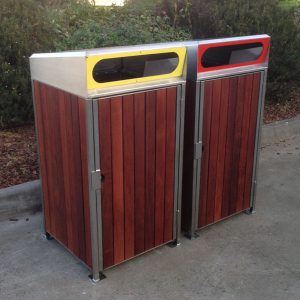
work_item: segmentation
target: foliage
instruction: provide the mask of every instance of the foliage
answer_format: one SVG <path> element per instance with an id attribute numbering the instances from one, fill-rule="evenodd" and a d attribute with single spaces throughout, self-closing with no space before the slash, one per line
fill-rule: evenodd
<path id="1" fill-rule="evenodd" d="M 75 49 L 79 49 L 101 47 L 120 45 L 131 45 L 145 43 L 168 41 L 177 40 L 182 40 L 191 38 L 190 34 L 183 30 L 176 30 L 169 24 L 167 19 L 161 16 L 141 15 L 137 15 L 133 14 L 131 9 L 125 8 L 114 7 L 108 10 L 101 8 L 97 8 L 92 11 L 86 11 L 85 17 L 80 16 L 70 24 L 66 24 L 66 20 L 71 20 L 67 17 L 62 23 L 58 20 L 53 21 L 56 25 L 60 38 L 56 40 L 55 45 L 57 50 Z M 66 9 L 63 13 L 65 16 L 74 15 L 74 6 Z"/>
<path id="2" fill-rule="evenodd" d="M 146 0 L 125 0 L 125 4 L 126 10 L 127 11 L 136 15 L 152 15 L 156 16 L 160 14 L 159 8 L 160 9 L 162 4 L 162 0 L 150 0 L 152 1 Z"/>
<path id="3" fill-rule="evenodd" d="M 51 49 L 52 30 L 49 26 L 45 17 L 44 9 L 40 4 L 33 0 L 6 0 L 0 2 L 0 70 L 0 127 L 9 124 L 23 123 L 32 119 L 33 115 L 32 108 L 31 91 L 28 57 L 34 52 L 49 50 Z"/>
<path id="4" fill-rule="evenodd" d="M 125 7 L 102 8 L 93 6 L 88 0 L 1 0 L 0 6 L 0 127 L 24 123 L 32 121 L 33 115 L 28 57 L 33 53 L 88 48 L 190 39 L 191 35 L 195 38 L 208 38 L 266 33 L 272 36 L 269 78 L 268 97 L 275 100 L 287 98 L 289 93 L 300 82 L 300 6 L 297 0 L 154 0 L 127 0 Z"/>
<path id="5" fill-rule="evenodd" d="M 284 7 L 288 8 L 298 6 L 300 5 L 300 1 L 298 0 L 280 0 L 280 4 Z"/>
<path id="6" fill-rule="evenodd" d="M 0 127 L 22 124 L 33 121 L 33 116 L 29 64 L 28 58 L 32 53 L 74 49 L 90 48 L 115 45 L 125 45 L 183 39 L 189 39 L 190 35 L 182 30 L 175 30 L 164 17 L 158 16 L 135 14 L 133 8 L 96 8 L 86 0 L 3 0 L 0 4 L 0 45 L 1 49 L 0 56 Z"/>
<path id="7" fill-rule="evenodd" d="M 190 27 L 194 38 L 209 38 L 231 36 L 237 36 L 268 33 L 271 37 L 270 66 L 268 80 L 268 93 L 267 98 L 271 99 L 275 101 L 288 99 L 290 93 L 296 86 L 300 84 L 300 56 L 299 52 L 300 46 L 299 5 L 294 1 L 294 6 L 290 9 L 284 9 L 279 1 L 275 0 L 258 0 L 254 1 L 246 0 L 184 0 L 180 1 L 176 0 L 164 0 L 164 5 L 161 9 L 167 9 L 171 19 L 177 23 L 177 26 L 186 26 Z"/>

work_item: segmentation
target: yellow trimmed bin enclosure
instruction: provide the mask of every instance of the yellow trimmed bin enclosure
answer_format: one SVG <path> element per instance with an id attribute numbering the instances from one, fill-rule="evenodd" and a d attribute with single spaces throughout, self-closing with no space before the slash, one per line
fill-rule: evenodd
<path id="1" fill-rule="evenodd" d="M 93 281 L 99 280 L 105 270 L 154 248 L 169 243 L 178 243 L 180 226 L 183 131 L 185 96 L 185 80 L 184 73 L 186 57 L 186 46 L 180 43 L 157 44 L 31 55 L 30 61 L 40 159 L 45 231 L 46 235 L 57 240 L 91 269 Z"/>

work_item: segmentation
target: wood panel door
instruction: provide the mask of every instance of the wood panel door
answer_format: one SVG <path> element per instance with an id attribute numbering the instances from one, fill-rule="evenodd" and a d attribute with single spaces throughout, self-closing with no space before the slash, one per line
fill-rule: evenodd
<path id="1" fill-rule="evenodd" d="M 157 246 L 173 240 L 175 164 L 177 88 L 172 87 L 103 99 L 98 100 L 100 165 L 102 180 L 101 187 L 102 221 L 103 263 L 104 269 L 128 259 Z"/>
<path id="2" fill-rule="evenodd" d="M 244 210 L 250 207 L 253 165 L 254 161 L 255 141 L 260 90 L 261 72 L 245 75 L 205 81 L 204 85 L 203 130 L 202 134 L 203 148 L 201 163 L 200 190 L 199 201 L 198 224 L 199 228 L 218 221 L 231 215 Z"/>

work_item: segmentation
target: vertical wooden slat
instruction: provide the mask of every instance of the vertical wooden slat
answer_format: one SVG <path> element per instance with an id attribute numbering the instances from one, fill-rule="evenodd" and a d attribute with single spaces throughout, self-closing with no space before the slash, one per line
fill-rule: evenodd
<path id="1" fill-rule="evenodd" d="M 250 119 L 249 130 L 247 158 L 246 173 L 246 179 L 245 186 L 243 209 L 249 208 L 250 204 L 252 182 L 254 155 L 256 129 L 257 117 L 260 86 L 261 73 L 255 73 L 253 78 L 253 82 L 252 97 L 251 104 Z"/>
<path id="2" fill-rule="evenodd" d="M 46 107 L 47 113 L 49 120 L 47 133 L 52 132 L 51 137 L 48 144 L 49 152 L 49 162 L 48 166 L 51 165 L 51 169 L 52 185 L 50 193 L 50 200 L 53 204 L 53 212 L 55 215 L 55 220 L 54 222 L 55 226 L 52 234 L 59 240 L 64 244 L 67 244 L 67 232 L 65 219 L 65 215 L 64 186 L 64 178 L 60 175 L 64 173 L 63 172 L 62 164 L 63 166 L 62 158 L 61 145 L 59 141 L 61 140 L 61 130 L 60 125 L 58 121 L 59 111 L 59 107 L 58 90 L 48 86 L 46 89 L 46 95 L 47 103 Z"/>
<path id="3" fill-rule="evenodd" d="M 45 160 L 47 172 L 48 192 L 49 213 L 50 217 L 50 227 L 48 232 L 53 235 L 56 230 L 55 206 L 52 198 L 54 182 L 53 181 L 53 164 L 50 158 L 54 156 L 53 150 L 50 142 L 54 140 L 54 134 L 51 127 L 49 113 L 47 105 L 48 103 L 48 99 L 47 86 L 40 83 L 41 91 L 41 108 L 44 126 L 43 138 L 44 142 L 45 152 Z"/>
<path id="4" fill-rule="evenodd" d="M 71 99 L 72 119 L 72 136 L 73 142 L 72 147 L 73 157 L 73 161 L 76 161 L 77 163 L 72 165 L 73 172 L 72 177 L 73 200 L 75 203 L 75 213 L 76 213 L 74 222 L 77 230 L 78 242 L 79 258 L 84 260 L 86 256 L 85 243 L 84 218 L 83 192 L 82 185 L 82 173 L 81 164 L 80 135 L 79 119 L 78 102 L 78 97 L 72 95 Z"/>
<path id="5" fill-rule="evenodd" d="M 123 140 L 124 162 L 124 198 L 125 220 L 125 259 L 131 258 L 134 254 L 134 237 L 135 233 L 134 222 L 134 197 L 135 199 L 134 190 L 134 125 L 134 110 L 133 95 L 123 96 Z"/>
<path id="6" fill-rule="evenodd" d="M 156 154 L 155 177 L 155 244 L 156 246 L 163 243 L 164 237 L 164 213 L 165 179 L 165 171 L 166 149 L 166 89 L 161 89 L 157 91 L 156 110 Z"/>
<path id="7" fill-rule="evenodd" d="M 173 239 L 173 221 L 174 199 L 174 190 L 175 154 L 176 122 L 176 108 L 177 88 L 171 88 L 167 90 L 166 116 L 166 153 L 165 192 L 165 205 L 164 209 L 165 213 L 164 222 L 164 242 L 167 242 Z"/>
<path id="8" fill-rule="evenodd" d="M 200 201 L 199 206 L 199 217 L 198 226 L 201 227 L 207 224 L 206 221 L 206 215 L 208 184 L 209 161 L 210 145 L 211 116 L 212 112 L 212 87 L 213 83 L 211 81 L 207 81 L 205 84 L 204 94 L 205 93 L 204 99 L 205 99 L 204 105 L 203 118 L 203 150 L 201 166 L 200 196 L 199 201 Z"/>
<path id="9" fill-rule="evenodd" d="M 209 160 L 208 173 L 207 194 L 206 215 L 206 224 L 210 224 L 214 221 L 215 199 L 216 181 L 217 167 L 218 145 L 218 141 L 220 121 L 220 111 L 221 85 L 222 81 L 212 81 L 212 89 L 213 89 L 211 102 L 212 102 L 211 122 L 210 131 L 210 147 Z"/>
<path id="10" fill-rule="evenodd" d="M 233 148 L 232 154 L 231 175 L 230 196 L 229 201 L 228 214 L 230 215 L 236 212 L 237 194 L 238 176 L 239 166 L 240 152 L 241 140 L 243 117 L 245 89 L 245 76 L 239 76 L 238 79 L 237 93 L 236 108 L 234 129 Z"/>
<path id="11" fill-rule="evenodd" d="M 79 253 L 74 236 L 76 234 L 76 228 L 73 227 L 76 225 L 76 216 L 73 216 L 72 212 L 73 190 L 71 185 L 71 181 L 73 178 L 72 165 L 72 161 L 74 161 L 74 158 L 71 152 L 73 151 L 73 147 L 69 147 L 72 142 L 72 110 L 70 109 L 71 105 L 71 100 L 69 95 L 65 95 L 64 91 L 59 91 L 59 119 L 61 130 L 61 148 L 63 159 L 62 161 L 63 165 L 64 189 L 65 193 L 66 219 L 67 229 L 67 243 L 68 247 L 71 251 L 77 255 Z"/>
<path id="12" fill-rule="evenodd" d="M 99 142 L 101 170 L 101 174 L 103 179 L 101 185 L 102 218 L 103 260 L 104 269 L 114 264 L 114 227 L 113 204 L 112 179 L 112 152 L 111 129 L 111 106 L 110 99 L 104 99 L 98 101 L 99 129 Z"/>
<path id="13" fill-rule="evenodd" d="M 56 162 L 55 169 L 56 167 L 55 173 L 55 178 L 57 189 L 57 194 L 55 198 L 56 202 L 56 208 L 58 216 L 57 220 L 58 220 L 57 236 L 62 242 L 67 244 L 67 228 L 65 220 L 66 218 L 65 193 L 64 188 L 64 178 L 59 176 L 59 174 L 63 174 L 63 160 L 61 148 L 61 143 L 57 142 L 61 140 L 61 132 L 62 128 L 57 119 L 60 113 L 59 110 L 59 105 L 58 90 L 49 86 L 52 102 L 47 107 L 52 106 L 53 112 L 51 115 L 52 119 L 52 124 L 56 122 L 52 129 L 55 131 L 56 135 L 54 143 L 55 151 Z M 77 244 L 78 246 L 78 239 Z"/>
<path id="14" fill-rule="evenodd" d="M 114 223 L 114 263 L 118 263 L 124 260 L 124 203 L 123 174 L 123 147 L 122 143 L 123 139 L 122 134 L 122 97 L 116 97 L 111 99 L 111 129 L 112 151 L 112 161 L 113 193 L 113 201 Z"/>
<path id="15" fill-rule="evenodd" d="M 79 120 L 80 132 L 80 143 L 81 157 L 82 179 L 81 178 L 83 193 L 82 197 L 83 197 L 84 220 L 85 240 L 86 256 L 85 261 L 88 266 L 92 267 L 91 238 L 90 219 L 89 196 L 88 170 L 88 163 L 87 165 L 88 160 L 87 149 L 87 140 L 86 133 L 87 135 L 86 120 L 86 100 L 80 99 L 78 101 Z"/>
<path id="16" fill-rule="evenodd" d="M 239 168 L 238 171 L 237 193 L 236 197 L 237 201 L 236 206 L 236 211 L 238 212 L 242 210 L 243 208 L 244 191 L 246 171 L 247 155 L 248 142 L 249 128 L 250 117 L 251 103 L 252 92 L 253 78 L 253 74 L 246 76 L 245 83 L 244 108 L 243 116 L 242 133 L 242 138 L 240 148 Z"/>
<path id="17" fill-rule="evenodd" d="M 231 180 L 231 166 L 234 158 L 232 154 L 233 152 L 234 128 L 234 122 L 236 109 L 237 95 L 238 77 L 233 77 L 230 81 L 229 93 L 228 118 L 227 132 L 226 147 L 225 163 L 224 174 L 224 179 L 222 209 L 222 218 L 228 215 L 230 196 L 230 187 L 232 183 Z"/>
<path id="18" fill-rule="evenodd" d="M 216 181 L 215 200 L 214 217 L 214 221 L 217 221 L 221 219 L 222 207 L 222 194 L 223 190 L 224 172 L 224 167 L 226 147 L 227 127 L 228 102 L 229 96 L 229 79 L 227 78 L 222 81 L 222 85 L 220 105 L 220 112 L 218 144 L 217 168 Z"/>
<path id="19" fill-rule="evenodd" d="M 146 198 L 145 205 L 145 250 L 151 249 L 154 245 L 154 225 L 155 191 L 155 151 L 156 147 L 155 143 L 156 137 L 155 138 L 156 102 L 156 96 L 155 91 L 151 91 L 146 93 L 146 155 L 145 159 L 146 163 L 145 165 L 146 169 L 146 181 L 145 194 Z"/>
<path id="20" fill-rule="evenodd" d="M 146 144 L 145 135 L 145 93 L 139 93 L 134 95 L 134 119 L 135 123 L 134 130 L 134 156 L 135 166 L 134 175 L 135 185 L 134 183 L 135 191 L 135 255 L 143 252 L 145 248 L 144 240 L 145 236 L 144 231 L 145 233 L 145 142 Z"/>
<path id="21" fill-rule="evenodd" d="M 51 224 L 50 205 L 49 201 L 48 182 L 48 171 L 46 165 L 46 156 L 45 139 L 45 135 L 44 116 L 42 106 L 41 88 L 40 82 L 34 81 L 34 98 L 36 113 L 35 118 L 36 116 L 37 133 L 38 137 L 39 149 L 39 153 L 40 169 L 42 181 L 43 199 L 44 218 L 45 222 L 45 231 L 51 231 Z"/>
<path id="22" fill-rule="evenodd" d="M 75 150 L 74 139 L 74 135 L 77 133 L 74 133 L 73 123 L 75 118 L 72 106 L 77 103 L 77 98 L 67 94 L 63 96 L 65 99 L 63 107 L 63 112 L 61 112 L 61 120 L 60 127 L 65 130 L 65 134 L 68 136 L 62 137 L 62 141 L 61 145 L 63 154 L 64 180 L 68 182 L 65 191 L 65 198 L 66 208 L 68 212 L 69 216 L 66 221 L 71 224 L 71 233 L 70 240 L 73 242 L 70 248 L 80 259 L 80 244 L 79 231 L 82 231 L 78 227 L 78 223 L 82 226 L 78 219 L 79 218 L 78 203 L 78 192 L 76 187 L 78 183 L 77 179 L 77 173 L 76 166 L 78 165 L 73 163 L 81 159 L 75 154 Z M 64 112 L 67 116 L 67 119 L 64 118 Z M 78 167 L 81 167 L 80 163 Z"/>

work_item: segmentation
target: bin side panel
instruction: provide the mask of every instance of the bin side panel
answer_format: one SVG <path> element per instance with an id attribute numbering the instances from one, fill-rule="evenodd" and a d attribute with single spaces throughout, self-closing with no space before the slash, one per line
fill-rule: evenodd
<path id="1" fill-rule="evenodd" d="M 248 208 L 250 204 L 252 177 L 257 115 L 260 85 L 260 73 L 244 75 L 228 78 L 216 79 L 205 82 L 204 108 L 203 125 L 203 141 L 204 149 L 202 157 L 200 185 L 200 198 L 198 227 L 200 228 Z"/>
<path id="2" fill-rule="evenodd" d="M 173 240 L 174 189 L 175 159 L 175 141 L 177 88 L 173 87 L 104 99 L 99 99 L 99 133 L 101 170 L 103 178 L 101 189 L 103 241 L 103 253 L 104 269 L 114 265 L 157 246 Z"/>
<path id="3" fill-rule="evenodd" d="M 35 81 L 34 84 L 34 98 L 36 109 L 37 128 L 39 144 L 42 186 L 45 211 L 45 219 L 46 231 L 69 249 L 74 254 L 91 267 L 90 229 L 89 219 L 87 169 L 85 119 L 85 110 L 82 106 L 82 100 L 65 92 Z"/>

